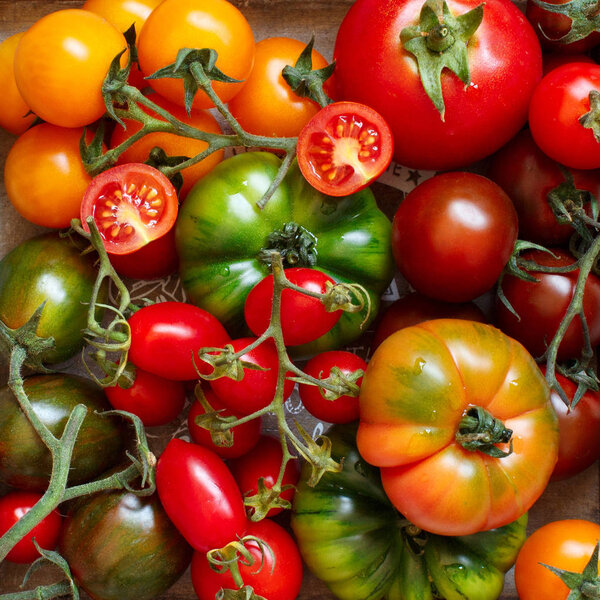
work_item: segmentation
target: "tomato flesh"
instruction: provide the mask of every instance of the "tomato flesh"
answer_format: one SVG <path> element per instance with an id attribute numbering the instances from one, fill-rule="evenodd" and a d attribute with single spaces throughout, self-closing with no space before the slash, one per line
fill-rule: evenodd
<path id="1" fill-rule="evenodd" d="M 112 254 L 129 254 L 166 234 L 171 228 L 176 219 L 178 207 L 176 190 L 168 179 L 157 169 L 141 163 L 133 163 L 111 168 L 94 178 L 85 193 L 81 208 L 81 220 L 87 230 L 86 218 L 92 215 L 97 225 L 107 251 Z"/>

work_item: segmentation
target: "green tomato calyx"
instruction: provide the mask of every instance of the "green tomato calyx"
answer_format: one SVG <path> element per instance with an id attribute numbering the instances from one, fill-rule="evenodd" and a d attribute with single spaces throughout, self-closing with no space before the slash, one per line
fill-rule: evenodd
<path id="1" fill-rule="evenodd" d="M 584 128 L 591 129 L 597 142 L 600 143 L 600 93 L 596 90 L 590 90 L 589 97 L 590 110 L 579 118 L 579 122 Z"/>
<path id="2" fill-rule="evenodd" d="M 272 260 L 272 252 L 276 250 L 280 254 L 285 267 L 314 267 L 317 263 L 317 238 L 308 230 L 294 222 L 283 223 L 282 228 L 274 231 L 268 236 L 266 246 L 259 252 L 259 260 L 264 263 L 270 265 Z"/>
<path id="3" fill-rule="evenodd" d="M 511 454 L 513 450 L 511 437 L 513 432 L 504 426 L 502 422 L 494 417 L 487 411 L 481 407 L 473 407 L 467 410 L 460 422 L 458 428 L 456 435 L 456 441 L 469 451 L 479 451 L 492 457 L 497 458 L 502 458 Z M 510 442 L 510 446 L 509 450 L 505 451 L 497 447 L 496 444 Z"/>
<path id="4" fill-rule="evenodd" d="M 563 583 L 571 590 L 566 600 L 575 600 L 600 599 L 600 576 L 598 576 L 599 542 L 597 542 L 594 550 L 582 573 L 572 572 L 560 569 L 546 564 L 541 564 L 560 578 Z"/>
<path id="5" fill-rule="evenodd" d="M 404 49 L 414 55 L 417 61 L 420 77 L 426 92 L 440 114 L 443 122 L 445 115 L 445 105 L 442 92 L 441 75 L 444 68 L 451 69 L 467 87 L 471 83 L 467 52 L 467 43 L 482 22 L 484 11 L 483 3 L 465 14 L 455 17 L 450 11 L 445 0 L 427 0 L 422 8 L 418 25 L 406 27 L 401 32 L 400 39 Z"/>
<path id="6" fill-rule="evenodd" d="M 597 0 L 571 0 L 562 4 L 554 4 L 540 0 L 532 0 L 534 4 L 549 13 L 566 16 L 571 22 L 571 26 L 568 32 L 559 38 L 552 38 L 545 33 L 541 24 L 538 24 L 538 29 L 542 36 L 549 41 L 566 45 L 584 39 L 597 30 L 600 26 L 600 2 Z"/>

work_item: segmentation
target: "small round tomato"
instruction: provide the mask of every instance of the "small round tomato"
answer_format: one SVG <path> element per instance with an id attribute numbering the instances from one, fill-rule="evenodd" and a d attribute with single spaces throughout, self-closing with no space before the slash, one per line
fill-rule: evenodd
<path id="1" fill-rule="evenodd" d="M 561 164 L 578 169 L 592 169 L 600 167 L 600 143 L 596 140 L 592 128 L 584 126 L 580 119 L 590 112 L 590 92 L 600 93 L 600 65 L 584 63 L 569 63 L 553 70 L 545 76 L 535 89 L 529 108 L 529 124 L 534 141 L 544 153 Z"/>
<path id="2" fill-rule="evenodd" d="M 323 193 L 334 196 L 345 196 L 364 188 L 377 178 L 389 165 L 393 152 L 393 139 L 390 129 L 381 115 L 368 106 L 353 102 L 337 102 L 324 107 L 308 122 L 299 135 L 297 144 L 298 164 L 303 175 L 312 186 Z"/>
<path id="3" fill-rule="evenodd" d="M 0 86 L 2 90 L 0 97 L 0 127 L 15 135 L 20 135 L 30 126 L 35 118 L 33 114 L 28 115 L 30 109 L 23 99 L 17 87 L 14 74 L 14 58 L 17 46 L 23 35 L 22 31 L 9 37 L 0 43 Z"/>
<path id="4" fill-rule="evenodd" d="M 161 0 L 86 0 L 81 9 L 87 10 L 103 17 L 115 27 L 119 32 L 125 32 L 134 23 L 136 32 L 138 36 L 141 29 L 146 20 L 152 11 L 157 7 Z"/>
<path id="5" fill-rule="evenodd" d="M 175 438 L 170 441 L 158 461 L 156 472 L 156 485 L 161 502 L 170 519 L 192 547 L 202 552 L 221 547 L 236 540 L 246 532 L 247 520 L 241 493 L 232 475 L 223 461 L 212 451 L 202 446 L 186 442 Z"/>
<path id="6" fill-rule="evenodd" d="M 134 368 L 134 380 L 132 385 L 126 389 L 118 384 L 114 386 L 104 388 L 106 396 L 113 408 L 126 411 L 137 415 L 142 421 L 145 426 L 155 426 L 164 425 L 170 422 L 180 414 L 185 404 L 185 388 L 182 382 L 170 380 L 158 376 L 138 368 Z"/>
<path id="7" fill-rule="evenodd" d="M 272 488 L 278 479 L 283 458 L 281 440 L 264 434 L 251 452 L 231 462 L 230 469 L 241 491 L 244 496 L 251 496 L 256 494 L 258 490 L 258 480 L 262 477 L 267 488 Z M 288 485 L 294 486 L 298 483 L 299 475 L 298 461 L 292 458 L 286 465 L 282 481 L 282 487 Z M 291 502 L 295 491 L 294 487 L 281 491 L 281 498 Z M 269 510 L 267 516 L 272 517 L 284 510 L 278 506 Z"/>
<path id="8" fill-rule="evenodd" d="M 291 346 L 308 343 L 327 333 L 337 322 L 341 315 L 342 310 L 327 311 L 321 300 L 298 291 L 284 288 L 281 299 L 281 327 L 285 344 Z M 255 335 L 259 336 L 266 330 L 270 322 L 274 290 L 272 273 L 257 283 L 248 294 L 244 307 L 244 313 L 247 325 Z M 327 283 L 334 284 L 334 280 L 323 272 L 310 268 L 301 267 L 287 269 L 285 273 L 288 280 L 293 284 L 313 293 L 325 294 L 327 290 Z"/>
<path id="9" fill-rule="evenodd" d="M 306 46 L 299 40 L 283 37 L 273 37 L 261 40 L 256 45 L 255 57 L 253 69 L 243 87 L 229 103 L 229 110 L 246 131 L 258 135 L 273 137 L 296 137 L 304 126 L 319 110 L 319 105 L 309 98 L 296 95 L 285 81 L 281 73 L 287 65 L 293 66 Z M 314 49 L 311 55 L 313 69 L 317 70 L 327 66 L 327 60 Z"/>
<path id="10" fill-rule="evenodd" d="M 205 347 L 224 347 L 231 339 L 219 321 L 212 315 L 206 311 L 193 305 L 181 302 L 161 302 L 141 308 L 133 314 L 128 321 L 131 329 L 131 344 L 129 352 L 129 359 L 140 368 L 165 378 L 177 380 L 192 380 L 198 378 L 198 370 L 204 373 L 210 373 L 212 367 L 197 358 L 198 350 Z"/>
<path id="11" fill-rule="evenodd" d="M 233 445 L 228 447 L 215 444 L 212 439 L 211 434 L 207 429 L 199 426 L 194 422 L 196 417 L 206 413 L 200 401 L 194 401 L 188 414 L 188 428 L 191 438 L 194 442 L 212 450 L 220 457 L 228 459 L 237 458 L 246 454 L 255 447 L 260 438 L 262 418 L 256 418 L 231 428 L 230 431 L 233 436 Z M 214 392 L 206 387 L 203 392 L 210 406 L 223 417 L 234 416 L 239 419 L 243 414 L 237 414 L 228 409 L 218 398 Z"/>
<path id="12" fill-rule="evenodd" d="M 58 542 L 62 526 L 62 518 L 58 510 L 54 509 L 51 513 L 46 516 L 20 541 L 16 544 L 6 556 L 6 560 L 16 563 L 30 563 L 41 557 L 33 543 L 34 539 L 42 549 L 53 550 Z M 0 498 L 0 537 L 22 518 L 41 499 L 42 494 L 33 492 L 13 491 Z"/>
<path id="13" fill-rule="evenodd" d="M 315 386 L 306 384 L 299 384 L 299 391 L 300 397 L 305 408 L 315 417 L 329 423 L 348 423 L 359 418 L 359 402 L 358 397 L 343 395 L 331 401 L 322 394 L 326 391 Z M 314 356 L 307 364 L 304 369 L 307 374 L 318 379 L 326 379 L 331 375 L 331 371 L 335 366 L 343 376 L 349 376 L 359 369 L 364 372 L 368 364 L 356 354 L 346 351 L 328 351 Z M 360 388 L 362 377 L 355 382 Z"/>
<path id="14" fill-rule="evenodd" d="M 157 169 L 141 163 L 133 163 L 110 168 L 94 178 L 86 190 L 81 203 L 80 216 L 84 229 L 89 230 L 86 219 L 90 216 L 94 218 L 105 247 L 110 254 L 128 254 L 163 236 L 172 228 L 177 216 L 178 208 L 177 193 L 170 181 Z"/>
<path id="15" fill-rule="evenodd" d="M 525 542 L 520 551 L 515 564 L 515 583 L 520 600 L 566 600 L 570 592 L 566 584 L 545 565 L 575 573 L 582 573 L 600 539 L 600 525 L 590 521 L 573 519 L 567 519 L 546 524 L 535 531 Z"/>
<path id="16" fill-rule="evenodd" d="M 259 367 L 259 369 L 244 368 L 244 375 L 240 382 L 226 376 L 209 381 L 212 389 L 224 405 L 236 412 L 246 415 L 253 413 L 265 407 L 271 403 L 275 395 L 278 377 L 279 365 L 277 352 L 273 340 L 269 339 L 242 356 L 241 360 Z M 241 338 L 231 341 L 232 348 L 237 352 L 254 342 L 256 338 Z M 293 391 L 294 383 L 287 379 L 284 384 L 283 399 L 287 399 Z"/>
<path id="17" fill-rule="evenodd" d="M 71 129 L 43 123 L 23 133 L 15 142 L 8 153 L 4 169 L 4 180 L 8 197 L 15 209 L 27 220 L 38 225 L 53 228 L 62 228 L 70 226 L 71 219 L 79 217 L 82 198 L 91 180 L 84 167 L 80 156 L 79 145 L 84 130 L 79 128 Z"/>
<path id="18" fill-rule="evenodd" d="M 254 57 L 254 37 L 249 24 L 241 12 L 232 4 L 226 0 L 164 0 L 148 17 L 140 33 L 138 43 L 138 54 L 142 72 L 147 77 L 164 67 L 175 62 L 178 52 L 181 48 L 214 49 L 219 54 L 215 66 L 228 76 L 241 81 L 237 83 L 213 82 L 213 89 L 223 102 L 230 100 L 241 88 L 251 71 Z M 153 89 L 171 101 L 184 107 L 184 91 L 182 79 L 162 78 L 147 80 Z M 200 91 L 195 96 L 193 107 L 198 108 L 210 108 L 213 104 L 204 92 Z"/>
<path id="19" fill-rule="evenodd" d="M 159 147 L 169 156 L 185 156 L 191 158 L 204 151 L 208 146 L 207 142 L 189 137 L 163 132 L 151 132 L 138 140 L 120 155 L 118 164 L 142 162 L 146 162 L 153 148 Z M 183 123 L 192 126 L 209 133 L 221 133 L 221 129 L 216 119 L 208 111 L 200 110 L 193 110 L 189 116 L 185 109 L 164 99 L 158 94 L 153 94 L 149 97 L 154 103 L 166 110 Z M 221 150 L 213 153 L 201 161 L 181 171 L 183 182 L 180 192 L 180 198 L 184 198 L 196 182 L 222 160 L 225 151 Z M 114 148 L 129 138 L 141 129 L 142 125 L 139 121 L 124 119 L 126 129 L 118 125 L 114 128 L 110 143 L 111 148 Z M 161 119 L 159 115 L 147 108 L 142 106 L 147 113 L 156 118 Z"/>
<path id="20" fill-rule="evenodd" d="M 397 265 L 410 284 L 419 292 L 429 297 L 448 302 L 464 302 L 472 300 L 493 287 L 509 258 L 517 238 L 517 214 L 509 198 L 499 186 L 486 177 L 468 172 L 452 172 L 436 176 L 418 185 L 401 203 L 394 217 L 392 233 L 392 246 Z"/>
<path id="21" fill-rule="evenodd" d="M 504 277 L 502 284 L 504 294 L 520 318 L 516 318 L 498 298 L 497 305 L 496 323 L 505 333 L 521 342 L 534 357 L 542 356 L 551 342 L 572 299 L 579 270 L 562 273 L 549 273 L 531 272 L 539 282 L 526 281 L 511 275 Z M 600 279 L 592 273 L 588 277 L 584 288 L 583 309 L 589 331 L 592 348 L 600 343 Z M 559 347 L 558 360 L 579 357 L 584 346 L 584 335 L 579 317 L 575 316 L 567 330 Z M 555 257 L 545 252 L 534 250 L 521 254 L 523 260 L 531 260 L 542 266 L 555 267 L 564 267 L 572 264 L 576 261 L 568 252 L 557 248 L 551 249 Z"/>
<path id="22" fill-rule="evenodd" d="M 41 18 L 26 31 L 17 48 L 14 65 L 16 82 L 23 99 L 40 118 L 50 123 L 65 127 L 78 127 L 88 125 L 101 117 L 106 109 L 101 88 L 112 61 L 118 54 L 128 47 L 124 35 L 105 19 L 89 11 L 78 9 L 66 9 L 53 12 Z M 127 57 L 126 51 L 121 58 L 121 65 L 126 65 Z"/>
<path id="23" fill-rule="evenodd" d="M 262 552 L 257 541 L 249 541 L 244 544 L 254 559 L 254 563 L 250 565 L 240 561 L 240 573 L 244 584 L 252 587 L 256 595 L 267 600 L 295 600 L 299 593 L 302 581 L 302 562 L 296 543 L 287 531 L 276 523 L 268 519 L 249 524 L 247 533 L 265 542 L 270 547 Z M 196 551 L 192 560 L 191 573 L 193 586 L 199 600 L 214 600 L 222 589 L 238 589 L 229 571 L 220 575 L 210 567 L 205 554 Z"/>

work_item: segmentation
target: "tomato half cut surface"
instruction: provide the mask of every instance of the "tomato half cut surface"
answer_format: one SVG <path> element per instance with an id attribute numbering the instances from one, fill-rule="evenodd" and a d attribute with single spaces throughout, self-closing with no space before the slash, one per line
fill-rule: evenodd
<path id="1" fill-rule="evenodd" d="M 323 193 L 333 196 L 344 196 L 363 189 L 379 176 L 389 166 L 393 152 L 393 139 L 388 125 L 380 114 L 368 106 L 353 102 L 337 102 L 324 107 L 311 119 L 300 133 L 297 144 L 298 164 L 303 175 L 312 186 Z"/>
<path id="2" fill-rule="evenodd" d="M 85 192 L 81 207 L 81 220 L 85 230 L 89 230 L 86 220 L 88 216 L 93 216 L 108 253 L 120 255 L 130 254 L 152 241 L 165 235 L 172 227 L 176 219 L 178 210 L 177 192 L 166 176 L 156 169 L 148 165 L 140 163 L 129 163 L 108 169 L 94 178 Z"/>

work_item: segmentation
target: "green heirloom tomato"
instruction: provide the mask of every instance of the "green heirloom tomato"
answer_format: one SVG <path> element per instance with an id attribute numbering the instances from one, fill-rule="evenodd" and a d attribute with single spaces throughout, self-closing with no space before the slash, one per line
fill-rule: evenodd
<path id="1" fill-rule="evenodd" d="M 54 337 L 55 347 L 44 352 L 42 360 L 48 363 L 57 363 L 67 360 L 80 351 L 84 344 L 82 330 L 86 328 L 88 307 L 96 277 L 95 258 L 93 254 L 82 255 L 81 250 L 68 238 L 62 238 L 56 233 L 48 233 L 28 240 L 16 247 L 0 261 L 0 320 L 11 329 L 17 329 L 26 323 L 41 304 L 45 302 L 37 332 L 38 337 Z M 98 300 L 103 303 L 106 287 Z"/>
<path id="2" fill-rule="evenodd" d="M 176 236 L 183 286 L 191 301 L 215 315 L 233 334 L 242 333 L 244 327 L 243 310 L 245 299 L 252 287 L 270 273 L 270 267 L 261 258 L 265 249 L 280 249 L 285 258 L 284 266 L 313 266 L 340 282 L 359 283 L 367 289 L 372 303 L 370 319 L 376 316 L 380 295 L 390 283 L 393 273 L 393 260 L 391 254 L 391 225 L 389 220 L 378 208 L 371 191 L 367 189 L 347 197 L 335 198 L 321 194 L 308 184 L 295 163 L 264 209 L 260 209 L 257 204 L 276 176 L 281 160 L 273 154 L 264 152 L 246 152 L 225 160 L 199 181 L 189 194 L 178 216 Z M 327 334 L 310 345 L 294 352 L 313 353 L 348 343 L 360 335 L 362 322 L 366 312 L 344 313 L 336 326 Z"/>
<path id="3" fill-rule="evenodd" d="M 97 414 L 111 408 L 101 388 L 87 379 L 65 374 L 49 374 L 25 378 L 24 389 L 36 414 L 55 436 L 59 437 L 62 433 L 72 410 L 78 404 L 84 404 L 88 409 L 74 447 L 69 475 L 69 486 L 87 482 L 111 467 L 122 458 L 122 450 L 124 446 L 124 431 L 120 419 Z M 49 482 L 52 464 L 50 453 L 21 410 L 9 387 L 0 388 L 0 480 L 20 489 L 34 491 L 45 491 Z"/>
<path id="4" fill-rule="evenodd" d="M 342 600 L 433 600 L 439 598 L 447 600 L 496 600 L 503 589 L 505 572 L 511 567 L 525 538 L 527 515 L 503 527 L 466 536 L 448 537 L 430 534 L 416 528 L 399 514 L 386 497 L 381 483 L 378 469 L 365 462 L 356 449 L 356 425 L 333 427 L 327 435 L 332 440 L 332 457 L 338 461 L 345 457 L 341 473 L 326 473 L 316 487 L 312 488 L 306 484 L 311 466 L 305 464 L 294 499 L 292 526 L 305 562 L 314 574 L 325 582 L 334 594 Z"/>

